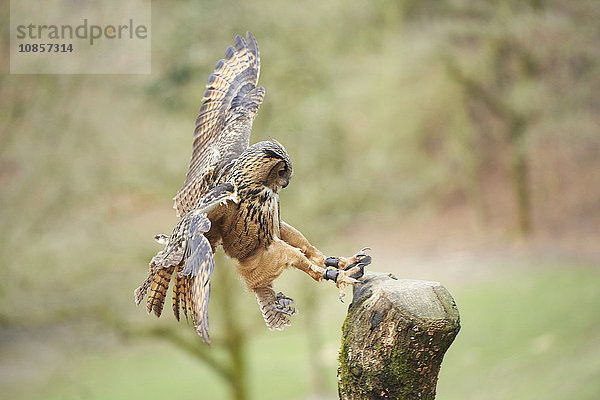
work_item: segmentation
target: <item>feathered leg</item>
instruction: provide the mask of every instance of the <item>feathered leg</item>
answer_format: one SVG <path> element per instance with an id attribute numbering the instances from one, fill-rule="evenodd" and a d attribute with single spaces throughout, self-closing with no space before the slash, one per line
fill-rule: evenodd
<path id="1" fill-rule="evenodd" d="M 255 294 L 265 322 L 268 328 L 272 330 L 274 329 L 281 330 L 286 326 L 291 325 L 288 316 L 296 314 L 296 310 L 293 305 L 294 303 L 293 299 L 287 297 L 280 292 L 275 293 L 271 285 L 253 289 Z"/>

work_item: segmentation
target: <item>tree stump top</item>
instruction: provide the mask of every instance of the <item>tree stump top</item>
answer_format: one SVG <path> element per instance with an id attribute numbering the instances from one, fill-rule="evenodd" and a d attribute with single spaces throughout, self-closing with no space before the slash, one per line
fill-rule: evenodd
<path id="1" fill-rule="evenodd" d="M 402 308 L 405 314 L 424 321 L 446 320 L 453 321 L 458 325 L 460 321 L 459 313 L 454 300 L 446 288 L 438 282 L 406 279 L 398 279 L 391 274 L 372 272 L 367 272 L 361 280 L 363 283 L 354 287 L 351 308 L 374 295 L 376 299 L 384 295 L 392 303 Z"/>

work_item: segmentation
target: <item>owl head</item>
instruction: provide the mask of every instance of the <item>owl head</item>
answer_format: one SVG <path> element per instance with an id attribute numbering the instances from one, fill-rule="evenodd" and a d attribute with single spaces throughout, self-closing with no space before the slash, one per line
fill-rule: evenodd
<path id="1" fill-rule="evenodd" d="M 246 188 L 253 190 L 262 190 L 264 186 L 276 193 L 282 188 L 285 188 L 288 184 L 293 172 L 291 159 L 283 146 L 274 140 L 257 143 L 249 147 L 238 159 L 234 168 L 233 177 L 239 189 Z"/>

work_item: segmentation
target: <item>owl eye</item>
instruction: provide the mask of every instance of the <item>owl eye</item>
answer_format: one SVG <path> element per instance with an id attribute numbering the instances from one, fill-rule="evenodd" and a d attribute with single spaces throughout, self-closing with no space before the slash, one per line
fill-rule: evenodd
<path id="1" fill-rule="evenodd" d="M 285 169 L 280 169 L 278 172 L 279 177 L 283 177 L 285 174 Z"/>

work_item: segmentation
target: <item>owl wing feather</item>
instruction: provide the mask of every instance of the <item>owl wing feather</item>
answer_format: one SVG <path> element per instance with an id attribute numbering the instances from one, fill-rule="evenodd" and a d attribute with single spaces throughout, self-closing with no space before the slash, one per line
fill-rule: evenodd
<path id="1" fill-rule="evenodd" d="M 151 260 L 148 277 L 135 291 L 135 302 L 139 305 L 148 292 L 147 309 L 148 313 L 153 312 L 159 317 L 162 312 L 168 287 L 171 279 L 174 274 L 173 309 L 176 319 L 179 320 L 181 308 L 186 317 L 190 316 L 197 331 L 206 343 L 210 343 L 208 332 L 208 315 L 207 311 L 210 293 L 210 277 L 214 268 L 213 253 L 210 243 L 204 234 L 210 230 L 211 223 L 207 216 L 215 207 L 226 204 L 230 201 L 238 203 L 237 191 L 232 183 L 226 182 L 215 187 L 207 192 L 202 198 L 197 208 L 185 214 L 179 222 L 165 245 L 165 249 L 161 251 Z"/>
<path id="2" fill-rule="evenodd" d="M 194 326 L 205 342 L 209 345 L 210 341 L 208 330 L 208 306 L 210 294 L 210 278 L 214 268 L 213 253 L 208 239 L 204 235 L 206 225 L 210 226 L 210 222 L 205 214 L 193 214 L 190 221 L 189 236 L 185 257 L 185 266 L 178 274 L 180 278 L 188 278 L 189 287 L 188 292 L 190 300 L 186 299 L 184 306 L 190 313 Z"/>
<path id="3" fill-rule="evenodd" d="M 181 216 L 196 208 L 206 192 L 224 177 L 237 157 L 248 147 L 252 123 L 264 98 L 264 88 L 256 87 L 260 71 L 260 58 L 257 42 L 249 31 L 245 41 L 239 36 L 234 37 L 234 45 L 227 48 L 224 58 L 216 64 L 214 72 L 210 75 L 196 122 L 192 154 L 189 169 L 183 186 L 174 198 L 177 214 Z"/>

